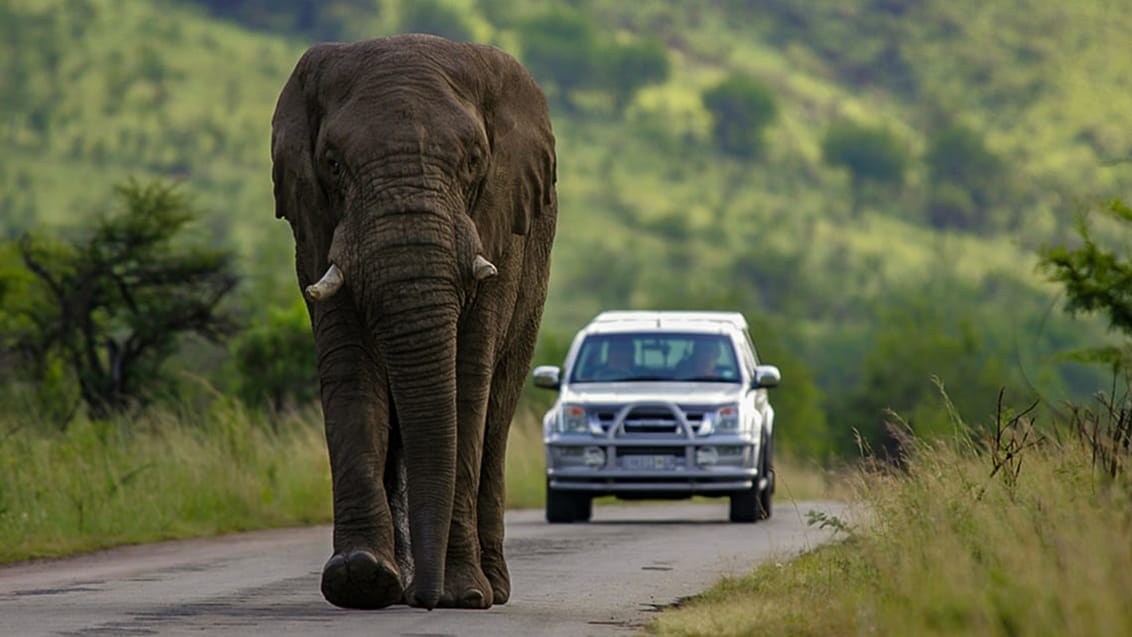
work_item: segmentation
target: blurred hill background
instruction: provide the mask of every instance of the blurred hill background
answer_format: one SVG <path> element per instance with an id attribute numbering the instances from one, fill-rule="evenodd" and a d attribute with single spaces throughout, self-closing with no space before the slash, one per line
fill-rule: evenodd
<path id="1" fill-rule="evenodd" d="M 1132 17 L 1130 2 L 1026 0 L 1000 4 L 966 0 L 718 1 L 362 0 L 0 0 L 0 233 L 12 240 L 29 231 L 60 233 L 111 205 L 115 185 L 132 178 L 174 181 L 205 215 L 207 241 L 235 250 L 242 283 L 232 302 L 249 331 L 228 351 L 194 343 L 169 363 L 201 375 L 225 394 L 246 386 L 256 367 L 248 352 L 280 342 L 263 330 L 302 327 L 288 226 L 271 215 L 270 118 L 279 91 L 301 53 L 313 43 L 420 31 L 496 45 L 528 64 L 550 99 L 558 144 L 560 221 L 538 363 L 559 363 L 573 333 L 599 310 L 615 308 L 719 308 L 745 312 L 766 360 L 782 366 L 785 385 L 775 394 L 784 449 L 819 457 L 855 452 L 854 430 L 878 444 L 885 409 L 897 410 L 918 432 L 944 431 L 951 425 L 935 377 L 963 416 L 975 423 L 992 415 L 1000 387 L 1011 403 L 1058 405 L 1106 386 L 1107 372 L 1064 355 L 1109 341 L 1103 322 L 1065 317 L 1057 290 L 1036 267 L 1042 246 L 1073 242 L 1076 219 L 1098 201 L 1127 196 L 1132 187 L 1132 59 L 1126 52 Z"/>

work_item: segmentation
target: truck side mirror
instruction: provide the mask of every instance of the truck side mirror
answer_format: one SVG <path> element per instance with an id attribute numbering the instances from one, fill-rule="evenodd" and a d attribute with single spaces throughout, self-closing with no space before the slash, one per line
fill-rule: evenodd
<path id="1" fill-rule="evenodd" d="M 779 369 L 773 365 L 758 365 L 755 369 L 754 377 L 752 383 L 752 388 L 756 389 L 763 388 L 770 388 L 778 386 L 781 380 L 781 374 Z"/>
<path id="2" fill-rule="evenodd" d="M 559 389 L 561 382 L 560 377 L 561 371 L 558 366 L 546 365 L 535 367 L 533 374 L 533 382 L 536 387 L 555 390 Z"/>

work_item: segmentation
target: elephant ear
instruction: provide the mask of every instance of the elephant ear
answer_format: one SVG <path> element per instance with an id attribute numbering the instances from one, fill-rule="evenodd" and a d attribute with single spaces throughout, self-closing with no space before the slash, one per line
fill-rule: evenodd
<path id="1" fill-rule="evenodd" d="M 309 49 L 300 59 L 280 94 L 273 117 L 271 145 L 273 189 L 276 217 L 288 219 L 297 240 L 305 235 L 316 234 L 325 229 L 312 226 L 316 219 L 325 217 L 316 213 L 325 208 L 325 198 L 318 184 L 314 162 L 314 149 L 322 115 L 318 92 L 319 81 L 328 60 L 337 48 L 333 45 L 319 45 Z M 329 242 L 329 232 L 326 237 L 312 237 L 315 250 L 310 254 L 296 253 L 300 285 L 313 284 L 319 268 L 326 269 L 325 257 Z"/>
<path id="2" fill-rule="evenodd" d="M 547 102 L 544 95 L 528 72 L 517 60 L 496 48 L 479 45 L 478 48 L 488 65 L 489 84 L 484 96 L 484 120 L 492 157 L 490 169 L 479 204 L 473 215 L 482 234 L 506 233 L 523 235 L 528 232 L 533 220 L 554 204 L 556 173 L 555 142 L 551 127 Z M 505 240 L 506 236 L 482 236 L 488 252 Z M 488 229 L 484 226 L 495 226 L 488 219 L 498 219 L 503 227 Z"/>

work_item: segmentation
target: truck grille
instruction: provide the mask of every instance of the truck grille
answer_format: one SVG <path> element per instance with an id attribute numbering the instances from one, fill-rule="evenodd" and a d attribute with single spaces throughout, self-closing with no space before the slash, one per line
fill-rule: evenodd
<path id="1" fill-rule="evenodd" d="M 648 406 L 639 406 L 630 410 L 625 419 L 622 431 L 624 436 L 645 435 L 683 435 L 683 430 L 672 410 L 666 407 Z M 624 406 L 605 406 L 590 409 L 591 422 L 598 422 L 604 432 L 608 432 L 614 425 L 617 415 Z M 701 406 L 693 406 L 677 405 L 694 432 L 698 432 L 708 409 Z"/>

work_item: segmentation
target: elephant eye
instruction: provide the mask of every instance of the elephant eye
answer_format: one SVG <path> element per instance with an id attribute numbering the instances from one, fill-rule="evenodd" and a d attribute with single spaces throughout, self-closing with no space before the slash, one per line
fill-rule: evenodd
<path id="1" fill-rule="evenodd" d="M 478 148 L 474 148 L 469 154 L 467 160 L 468 168 L 474 172 L 480 167 L 482 160 L 482 153 Z"/>
<path id="2" fill-rule="evenodd" d="M 327 161 L 330 172 L 335 176 L 339 175 L 341 171 L 341 166 L 340 162 L 330 157 Z"/>

